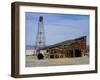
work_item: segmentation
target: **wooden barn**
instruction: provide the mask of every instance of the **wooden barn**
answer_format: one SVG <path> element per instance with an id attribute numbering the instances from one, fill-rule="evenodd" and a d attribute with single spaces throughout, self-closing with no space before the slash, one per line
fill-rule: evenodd
<path id="1" fill-rule="evenodd" d="M 58 58 L 71 57 L 81 57 L 85 54 L 86 46 L 86 36 L 84 36 L 71 40 L 63 41 L 63 42 L 52 45 L 42 48 L 42 50 L 46 50 L 46 53 L 48 53 L 48 56 L 46 57 L 51 58 Z"/>

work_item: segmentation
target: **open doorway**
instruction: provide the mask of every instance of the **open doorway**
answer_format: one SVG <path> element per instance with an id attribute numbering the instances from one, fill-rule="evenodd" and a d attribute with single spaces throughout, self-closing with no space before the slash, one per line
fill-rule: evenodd
<path id="1" fill-rule="evenodd" d="M 77 49 L 75 49 L 75 57 L 81 57 L 82 55 L 81 50 Z"/>

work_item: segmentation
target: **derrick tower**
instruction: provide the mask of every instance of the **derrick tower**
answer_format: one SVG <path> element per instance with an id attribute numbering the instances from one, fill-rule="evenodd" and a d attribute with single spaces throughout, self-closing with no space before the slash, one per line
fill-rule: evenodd
<path id="1" fill-rule="evenodd" d="M 45 47 L 45 33 L 44 29 L 43 16 L 40 16 L 39 18 L 38 25 L 38 29 L 36 39 L 36 50 L 40 50 L 40 48 Z"/>

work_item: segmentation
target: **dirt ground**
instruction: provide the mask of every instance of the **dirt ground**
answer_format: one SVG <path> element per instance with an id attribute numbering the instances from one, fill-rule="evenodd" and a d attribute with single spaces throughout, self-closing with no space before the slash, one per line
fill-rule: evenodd
<path id="1" fill-rule="evenodd" d="M 85 64 L 89 64 L 89 56 L 85 56 L 76 58 L 64 58 L 50 59 L 46 58 L 41 60 L 38 60 L 36 56 L 34 56 L 30 55 L 31 56 L 27 55 L 29 56 L 26 56 L 26 67 L 33 67 L 46 66 L 55 66 L 68 65 L 74 65 Z"/>

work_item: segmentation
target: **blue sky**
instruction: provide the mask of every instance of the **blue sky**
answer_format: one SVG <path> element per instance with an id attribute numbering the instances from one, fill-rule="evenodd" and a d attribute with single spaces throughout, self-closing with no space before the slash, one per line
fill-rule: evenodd
<path id="1" fill-rule="evenodd" d="M 35 45 L 37 32 L 38 28 L 38 24 L 39 16 L 43 16 L 44 23 L 45 35 L 46 41 L 46 45 L 50 45 L 60 42 L 67 40 L 73 39 L 81 36 L 87 36 L 87 44 L 89 44 L 89 25 L 90 27 L 89 22 L 89 15 L 83 15 L 67 14 L 54 14 L 42 13 L 38 13 L 26 12 L 25 15 L 26 30 L 25 32 L 26 36 L 24 37 L 26 37 L 25 42 L 26 40 L 26 45 Z"/>

